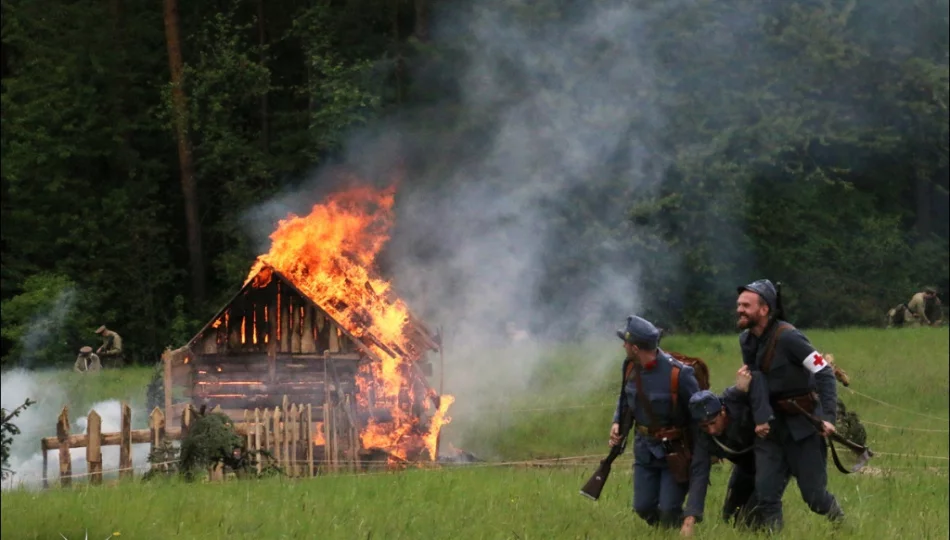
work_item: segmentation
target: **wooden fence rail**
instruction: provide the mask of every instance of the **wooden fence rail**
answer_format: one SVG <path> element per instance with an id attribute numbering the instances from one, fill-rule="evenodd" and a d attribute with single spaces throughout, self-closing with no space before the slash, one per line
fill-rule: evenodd
<path id="1" fill-rule="evenodd" d="M 356 471 L 360 466 L 360 446 L 359 435 L 349 410 L 350 404 L 347 400 L 344 407 L 323 405 L 323 422 L 314 423 L 311 405 L 290 404 L 285 395 L 281 406 L 264 410 L 245 410 L 243 423 L 234 423 L 235 432 L 246 438 L 246 448 L 261 453 L 256 466 L 259 473 L 268 465 L 276 465 L 287 476 L 313 476 L 320 472 L 347 470 Z M 94 410 L 87 415 L 87 433 L 71 434 L 68 407 L 63 408 L 57 420 L 55 436 L 41 439 L 41 449 L 43 456 L 42 486 L 48 487 L 48 452 L 58 449 L 60 481 L 62 486 L 70 486 L 73 476 L 70 448 L 86 448 L 87 475 L 91 484 L 101 484 L 103 471 L 102 446 L 119 446 L 119 478 L 133 476 L 132 444 L 150 443 L 150 452 L 163 446 L 166 441 L 180 441 L 188 431 L 198 412 L 190 405 L 182 412 L 180 427 L 167 427 L 164 411 L 156 407 L 150 414 L 147 429 L 131 429 L 131 410 L 125 402 L 121 404 L 121 432 L 101 433 L 101 415 Z M 212 480 L 224 479 L 224 470 L 219 466 L 208 473 Z M 165 468 L 168 464 L 152 463 L 150 469 Z"/>

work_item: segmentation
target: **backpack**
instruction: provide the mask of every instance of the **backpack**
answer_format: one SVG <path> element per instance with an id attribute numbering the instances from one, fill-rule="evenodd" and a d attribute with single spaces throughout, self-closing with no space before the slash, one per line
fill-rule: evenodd
<path id="1" fill-rule="evenodd" d="M 664 351 L 669 355 L 684 364 L 693 368 L 700 390 L 708 390 L 710 387 L 710 374 L 708 366 L 701 358 L 688 356 L 678 352 Z"/>

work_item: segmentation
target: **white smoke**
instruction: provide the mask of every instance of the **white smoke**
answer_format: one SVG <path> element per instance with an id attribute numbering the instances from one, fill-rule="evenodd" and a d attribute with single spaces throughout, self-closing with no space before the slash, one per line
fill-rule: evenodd
<path id="1" fill-rule="evenodd" d="M 22 353 L 18 365 L 25 368 L 32 367 L 38 355 L 43 353 L 52 340 L 61 335 L 66 319 L 72 311 L 77 296 L 75 287 L 70 285 L 59 292 L 50 309 L 39 313 L 30 321 L 27 333 L 20 338 L 19 343 Z"/>
<path id="2" fill-rule="evenodd" d="M 33 489 L 42 487 L 43 463 L 43 454 L 40 448 L 41 438 L 56 436 L 56 421 L 63 407 L 68 406 L 72 434 L 87 433 L 87 416 L 93 409 L 101 416 L 101 433 L 119 432 L 121 428 L 121 404 L 117 399 L 94 403 L 89 410 L 78 410 L 62 399 L 66 394 L 65 389 L 56 384 L 52 373 L 27 371 L 18 369 L 2 373 L 2 407 L 8 411 L 20 406 L 28 397 L 36 402 L 12 421 L 22 432 L 14 436 L 8 468 L 15 474 L 3 481 L 3 490 L 20 487 Z M 119 446 L 102 446 L 102 459 L 104 479 L 116 478 L 119 474 L 115 470 L 119 468 Z M 72 473 L 76 478 L 74 482 L 84 482 L 88 480 L 85 448 L 72 448 L 70 452 Z M 134 468 L 138 471 L 148 463 L 149 444 L 134 444 L 131 451 Z M 59 479 L 59 460 L 58 449 L 48 451 L 47 479 L 51 485 Z M 147 427 L 147 418 L 144 411 L 132 410 L 132 429 Z"/>

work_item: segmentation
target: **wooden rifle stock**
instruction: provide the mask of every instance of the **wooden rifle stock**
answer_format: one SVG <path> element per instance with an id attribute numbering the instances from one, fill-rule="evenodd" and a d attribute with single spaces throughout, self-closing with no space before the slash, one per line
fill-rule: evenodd
<path id="1" fill-rule="evenodd" d="M 620 431 L 621 441 L 616 445 L 612 447 L 609 453 L 599 464 L 598 468 L 580 490 L 580 494 L 596 501 L 600 496 L 611 470 L 612 464 L 624 451 L 626 446 L 628 435 L 633 423 L 632 413 L 624 402 L 624 404 L 621 415 L 620 426 Z"/>

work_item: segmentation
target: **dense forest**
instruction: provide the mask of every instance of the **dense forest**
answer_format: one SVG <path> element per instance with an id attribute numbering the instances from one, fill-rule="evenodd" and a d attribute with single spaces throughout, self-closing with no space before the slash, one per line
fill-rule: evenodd
<path id="1" fill-rule="evenodd" d="M 764 276 L 783 282 L 790 320 L 806 327 L 881 324 L 887 308 L 906 300 L 923 285 L 950 288 L 948 209 L 948 40 L 948 0 L 480 0 L 207 0 L 2 0 L 2 328 L 4 365 L 69 365 L 100 323 L 119 331 L 134 362 L 153 362 L 167 345 L 180 346 L 238 290 L 277 221 L 356 181 L 397 186 L 394 228 L 378 266 L 417 310 L 449 328 L 512 320 L 547 339 L 571 339 L 591 330 L 607 332 L 634 308 L 679 331 L 732 330 L 735 285 Z"/>

